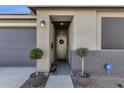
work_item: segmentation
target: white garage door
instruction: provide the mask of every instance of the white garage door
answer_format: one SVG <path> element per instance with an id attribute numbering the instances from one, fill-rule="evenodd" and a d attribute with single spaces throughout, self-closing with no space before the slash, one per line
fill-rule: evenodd
<path id="1" fill-rule="evenodd" d="M 0 66 L 33 66 L 35 65 L 35 61 L 30 60 L 29 57 L 29 52 L 31 49 L 36 47 L 36 28 L 24 28 L 18 27 L 16 28 L 12 27 L 14 28 L 10 27 L 12 28 L 0 28 Z"/>

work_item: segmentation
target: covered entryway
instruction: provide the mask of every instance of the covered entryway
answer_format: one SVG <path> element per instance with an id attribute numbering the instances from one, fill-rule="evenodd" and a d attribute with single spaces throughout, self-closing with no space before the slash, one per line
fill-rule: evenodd
<path id="1" fill-rule="evenodd" d="M 57 74 L 60 75 L 71 74 L 70 66 L 69 61 L 69 30 L 70 24 L 72 20 L 73 17 L 72 16 L 53 15 L 55 16 L 51 16 L 51 20 L 53 25 L 54 30 L 53 34 L 54 32 L 53 36 L 54 40 L 53 38 L 54 48 L 54 54 L 55 52 L 54 56 L 55 54 L 54 58 L 54 61 L 57 65 Z"/>
<path id="2" fill-rule="evenodd" d="M 53 22 L 55 29 L 55 56 L 56 54 L 55 58 L 56 56 L 56 61 L 62 61 L 60 60 L 64 61 L 62 60 L 67 61 L 68 59 L 68 29 L 70 22 L 64 22 L 58 21 L 60 22 Z"/>
<path id="3" fill-rule="evenodd" d="M 33 61 L 29 59 L 29 52 L 31 49 L 36 47 L 36 28 L 34 27 L 1 27 L 0 30 L 0 66 L 34 66 L 35 64 L 35 62 L 31 62 Z"/>

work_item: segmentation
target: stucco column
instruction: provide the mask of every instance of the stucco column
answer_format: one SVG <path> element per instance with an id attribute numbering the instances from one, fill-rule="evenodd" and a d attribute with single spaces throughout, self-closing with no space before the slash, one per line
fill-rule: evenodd
<path id="1" fill-rule="evenodd" d="M 49 20 L 50 22 L 49 16 L 43 14 L 39 11 L 37 11 L 37 48 L 41 48 L 42 49 L 44 53 L 42 59 L 38 60 L 37 62 L 37 66 L 36 66 L 38 71 L 47 72 L 49 72 L 50 66 L 50 41 L 49 32 L 50 34 L 49 27 Z M 45 22 L 45 27 L 41 27 L 40 24 L 40 23 L 43 19 Z"/>

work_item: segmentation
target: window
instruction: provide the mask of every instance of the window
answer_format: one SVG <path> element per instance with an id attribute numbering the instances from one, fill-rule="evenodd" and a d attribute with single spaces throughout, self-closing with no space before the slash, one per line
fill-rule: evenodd
<path id="1" fill-rule="evenodd" d="M 102 45 L 102 49 L 124 49 L 124 17 L 102 17 L 102 39 L 101 37 L 102 41 L 101 39 Z"/>

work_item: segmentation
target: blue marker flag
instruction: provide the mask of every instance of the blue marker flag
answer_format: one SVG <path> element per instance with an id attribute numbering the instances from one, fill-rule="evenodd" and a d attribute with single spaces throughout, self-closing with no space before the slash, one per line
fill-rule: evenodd
<path id="1" fill-rule="evenodd" d="M 112 69 L 112 64 L 107 63 L 106 65 L 105 63 L 105 68 L 108 72 L 109 71 Z"/>

